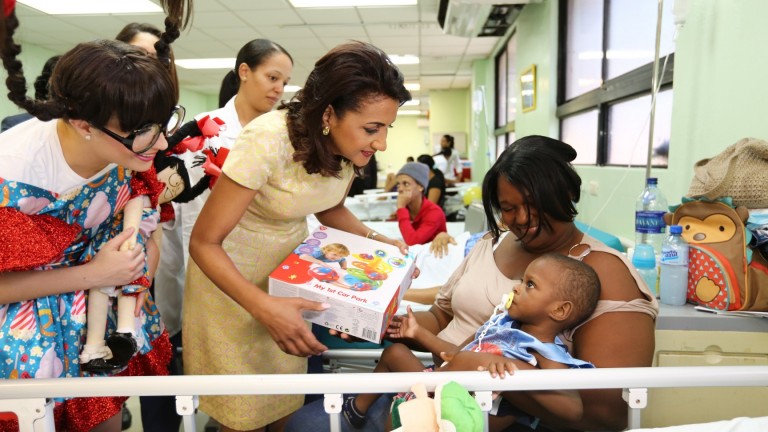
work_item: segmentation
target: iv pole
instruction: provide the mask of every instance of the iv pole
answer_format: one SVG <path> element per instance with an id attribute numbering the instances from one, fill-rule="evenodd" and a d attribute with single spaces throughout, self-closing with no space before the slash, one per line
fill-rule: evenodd
<path id="1" fill-rule="evenodd" d="M 653 150 L 655 123 L 656 102 L 658 90 L 658 75 L 660 51 L 660 43 L 662 23 L 663 0 L 658 0 L 657 19 L 655 45 L 655 51 L 653 64 L 653 68 L 650 118 L 649 123 L 649 134 L 647 160 L 645 174 L 646 179 L 651 176 L 651 165 Z"/>

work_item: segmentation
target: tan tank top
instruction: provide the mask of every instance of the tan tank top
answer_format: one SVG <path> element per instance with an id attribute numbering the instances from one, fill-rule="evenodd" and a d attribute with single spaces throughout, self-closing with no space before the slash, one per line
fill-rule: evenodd
<path id="1" fill-rule="evenodd" d="M 629 301 L 603 300 L 599 300 L 595 310 L 589 318 L 574 328 L 564 332 L 563 336 L 566 344 L 571 351 L 572 339 L 573 335 L 578 328 L 590 321 L 603 314 L 611 312 L 638 312 L 648 314 L 655 321 L 658 314 L 658 301 L 646 286 L 642 278 L 624 255 L 618 251 L 606 245 L 590 236 L 585 234 L 583 238 L 582 243 L 590 246 L 592 252 L 597 251 L 611 254 L 619 258 L 629 270 L 631 274 L 634 278 L 644 298 Z"/>

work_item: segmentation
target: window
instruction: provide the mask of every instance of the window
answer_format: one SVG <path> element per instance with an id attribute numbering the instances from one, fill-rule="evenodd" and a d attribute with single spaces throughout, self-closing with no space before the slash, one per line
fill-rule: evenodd
<path id="1" fill-rule="evenodd" d="M 495 124 L 496 154 L 499 155 L 514 139 L 515 120 L 517 112 L 517 95 L 519 90 L 518 75 L 516 60 L 516 53 L 517 39 L 514 33 L 507 42 L 505 48 L 495 57 L 496 95 L 496 120 Z"/>
<path id="2" fill-rule="evenodd" d="M 561 138 L 576 148 L 578 156 L 574 163 L 589 165 L 618 165 L 645 166 L 648 155 L 648 138 L 658 2 L 639 2 L 632 0 L 562 0 L 561 5 L 561 64 L 557 114 L 561 122 Z M 659 70 L 661 89 L 656 98 L 652 166 L 666 167 L 670 133 L 674 60 L 674 28 L 670 5 L 665 5 L 662 15 Z"/>

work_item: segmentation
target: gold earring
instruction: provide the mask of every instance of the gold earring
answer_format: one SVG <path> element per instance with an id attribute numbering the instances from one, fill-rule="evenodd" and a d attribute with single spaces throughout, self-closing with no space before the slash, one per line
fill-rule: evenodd
<path id="1" fill-rule="evenodd" d="M 325 126 L 322 130 L 322 134 L 325 136 L 329 135 L 330 131 L 330 128 L 327 126 Z"/>

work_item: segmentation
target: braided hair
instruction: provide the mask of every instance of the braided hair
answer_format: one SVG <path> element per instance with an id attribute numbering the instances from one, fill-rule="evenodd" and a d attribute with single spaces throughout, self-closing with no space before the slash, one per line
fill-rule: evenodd
<path id="1" fill-rule="evenodd" d="M 79 44 L 62 56 L 53 71 L 50 81 L 50 93 L 47 100 L 38 101 L 27 97 L 27 85 L 21 61 L 17 58 L 21 51 L 21 46 L 15 43 L 13 36 L 19 24 L 14 10 L 6 10 L 4 19 L 0 23 L 0 57 L 8 75 L 6 82 L 9 100 L 39 119 L 45 121 L 58 118 L 86 120 L 97 126 L 105 126 L 111 116 L 116 115 L 123 131 L 135 129 L 149 122 L 164 123 L 178 100 L 176 89 L 169 72 L 170 60 L 170 44 L 179 37 L 181 29 L 188 25 L 191 15 L 192 0 L 160 0 L 166 13 L 165 30 L 156 47 L 160 63 L 141 49 L 113 40 L 101 40 Z"/>

